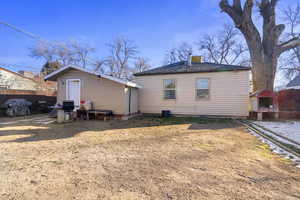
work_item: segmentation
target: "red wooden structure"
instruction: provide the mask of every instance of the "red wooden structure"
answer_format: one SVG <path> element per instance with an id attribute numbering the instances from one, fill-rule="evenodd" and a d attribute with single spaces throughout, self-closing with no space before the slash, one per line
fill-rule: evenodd
<path id="1" fill-rule="evenodd" d="M 261 90 L 263 91 L 258 91 L 250 95 L 251 107 L 251 112 L 255 114 L 257 116 L 258 120 L 262 120 L 263 118 L 263 114 L 266 115 L 274 115 L 276 119 L 278 116 L 279 111 L 278 100 L 278 95 L 274 92 L 270 90 Z"/>

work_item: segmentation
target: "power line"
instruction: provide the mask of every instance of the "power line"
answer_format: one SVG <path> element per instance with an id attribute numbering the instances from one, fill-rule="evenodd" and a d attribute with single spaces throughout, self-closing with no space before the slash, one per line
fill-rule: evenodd
<path id="1" fill-rule="evenodd" d="M 32 39 L 36 40 L 40 42 L 45 42 L 47 41 L 38 36 L 34 34 L 24 30 L 20 28 L 5 22 L 1 21 L 0 20 L 0 24 L 1 24 L 9 28 L 14 30 L 15 31 L 25 35 L 31 38 Z M 32 71 L 39 72 L 40 70 L 40 68 L 28 66 L 22 66 L 15 64 L 0 63 L 0 66 L 7 67 L 11 67 L 30 68 L 34 70 Z"/>
<path id="2" fill-rule="evenodd" d="M 30 32 L 26 31 L 25 30 L 10 24 L 2 21 L 0 21 L 0 25 L 1 24 L 16 31 L 25 35 L 31 38 L 40 42 L 47 43 L 48 45 L 52 45 L 51 43 L 44 39 Z M 89 58 L 86 58 L 87 62 L 91 63 L 91 64 L 95 65 L 99 64 L 97 62 Z"/>
<path id="3" fill-rule="evenodd" d="M 47 40 L 45 40 L 40 37 L 33 34 L 22 29 L 8 23 L 1 21 L 0 20 L 0 24 L 1 24 L 14 30 L 27 36 L 35 40 L 37 40 L 41 42 L 45 42 Z"/>

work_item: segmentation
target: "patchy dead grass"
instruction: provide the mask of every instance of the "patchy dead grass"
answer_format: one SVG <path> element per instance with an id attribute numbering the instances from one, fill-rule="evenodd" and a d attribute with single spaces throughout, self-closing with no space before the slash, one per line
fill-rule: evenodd
<path id="1" fill-rule="evenodd" d="M 164 119 L 149 117 L 145 117 L 126 121 L 82 121 L 66 124 L 34 125 L 27 121 L 12 125 L 0 126 L 0 199 L 123 199 L 251 199 L 300 199 L 300 171 L 292 163 L 272 153 L 269 148 L 260 142 L 243 128 L 229 120 L 217 120 L 193 118 L 174 118 Z"/>

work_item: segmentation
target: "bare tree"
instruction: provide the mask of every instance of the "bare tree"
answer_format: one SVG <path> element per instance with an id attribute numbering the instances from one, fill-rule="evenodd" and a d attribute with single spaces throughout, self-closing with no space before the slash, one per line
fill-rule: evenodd
<path id="1" fill-rule="evenodd" d="M 193 47 L 189 44 L 186 42 L 182 42 L 181 44 L 176 47 L 173 48 L 167 51 L 164 62 L 167 64 L 171 64 L 177 62 L 183 61 L 187 61 L 190 54 L 191 55 L 193 52 Z"/>
<path id="2" fill-rule="evenodd" d="M 276 14 L 275 10 L 278 0 L 260 0 L 257 4 L 261 15 L 263 19 L 262 33 L 261 34 L 253 21 L 252 17 L 254 4 L 254 0 L 246 0 L 243 7 L 240 0 L 233 0 L 232 4 L 229 4 L 228 0 L 220 0 L 220 6 L 221 10 L 229 15 L 233 21 L 236 27 L 240 30 L 244 37 L 248 46 L 253 67 L 252 71 L 253 77 L 253 82 L 254 90 L 266 89 L 273 90 L 274 86 L 274 81 L 279 57 L 282 53 L 292 49 L 300 45 L 300 39 L 296 37 L 284 42 L 279 42 L 279 38 L 282 34 L 286 26 L 282 24 L 276 25 Z"/>
<path id="3" fill-rule="evenodd" d="M 285 53 L 282 59 L 280 59 L 280 69 L 281 69 L 285 72 L 286 78 L 290 79 L 300 73 L 300 47 L 298 46 L 292 49 L 292 50 Z M 285 11 L 284 9 L 284 19 L 287 24 L 287 31 L 288 33 L 284 36 L 291 39 L 292 38 L 299 37 L 300 35 L 300 29 L 299 31 L 300 25 L 300 3 L 298 3 L 296 7 L 292 6 L 294 7 L 289 6 Z"/>
<path id="4" fill-rule="evenodd" d="M 120 78 L 129 78 L 130 74 L 130 70 L 131 71 L 129 66 L 130 62 L 134 59 L 137 53 L 137 47 L 134 42 L 126 38 L 122 37 L 118 37 L 110 43 L 108 45 L 110 55 L 107 59 L 106 65 L 107 65 L 109 71 L 108 73 L 112 76 L 114 76 Z"/>
<path id="5" fill-rule="evenodd" d="M 248 50 L 244 43 L 242 42 L 239 36 L 239 32 L 231 25 L 225 25 L 223 29 L 217 34 L 210 35 L 206 35 L 196 43 L 198 46 L 201 55 L 204 56 L 206 61 L 222 64 L 228 64 L 247 65 L 247 61 L 249 60 L 248 55 Z"/>
<path id="6" fill-rule="evenodd" d="M 47 62 L 51 62 L 55 61 L 56 50 L 55 50 L 54 46 L 44 42 L 40 42 L 35 46 L 31 48 L 30 49 L 30 56 L 34 58 L 40 59 L 44 59 Z"/>
<path id="7" fill-rule="evenodd" d="M 94 71 L 102 73 L 105 73 L 105 65 L 107 61 L 103 59 L 104 60 L 99 59 L 97 61 L 96 59 L 93 63 L 94 69 Z"/>
<path id="8" fill-rule="evenodd" d="M 145 71 L 150 69 L 151 67 L 151 66 L 148 62 L 148 60 L 142 57 L 138 57 L 134 63 L 134 73 L 137 73 Z"/>
<path id="9" fill-rule="evenodd" d="M 38 59 L 44 59 L 47 64 L 47 62 L 51 63 L 55 62 L 59 62 L 61 66 L 65 66 L 73 64 L 85 68 L 89 62 L 90 63 L 91 63 L 88 58 L 88 55 L 94 52 L 96 48 L 93 48 L 85 44 L 81 44 L 75 41 L 71 42 L 62 42 L 50 43 L 48 42 L 40 43 L 30 49 L 30 56 L 31 56 Z"/>
<path id="10" fill-rule="evenodd" d="M 88 46 L 90 45 L 84 44 L 79 44 L 78 42 L 74 41 L 70 43 L 70 48 L 73 53 L 74 56 L 76 61 L 78 62 L 78 65 L 82 66 L 84 68 L 86 67 L 89 60 L 88 57 L 89 54 L 95 52 L 95 48 Z"/>
<path id="11" fill-rule="evenodd" d="M 61 63 L 62 66 L 66 66 L 72 64 L 77 64 L 76 62 L 76 58 L 74 54 L 75 54 L 70 47 L 68 43 L 66 43 L 60 42 L 62 43 L 58 43 L 52 44 L 52 48 L 54 49 L 54 53 L 53 57 L 57 60 L 54 61 Z M 50 47 L 51 49 L 51 45 L 50 43 Z"/>

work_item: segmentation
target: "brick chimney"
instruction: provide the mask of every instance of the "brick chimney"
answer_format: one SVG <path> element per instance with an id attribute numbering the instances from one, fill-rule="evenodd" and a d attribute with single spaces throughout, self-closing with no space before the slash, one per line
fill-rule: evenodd
<path id="1" fill-rule="evenodd" d="M 203 57 L 201 56 L 191 56 L 191 62 L 194 63 L 203 63 Z"/>
<path id="2" fill-rule="evenodd" d="M 201 56 L 194 56 L 191 54 L 189 54 L 188 59 L 188 66 L 192 66 L 193 63 L 203 63 L 203 57 Z"/>

